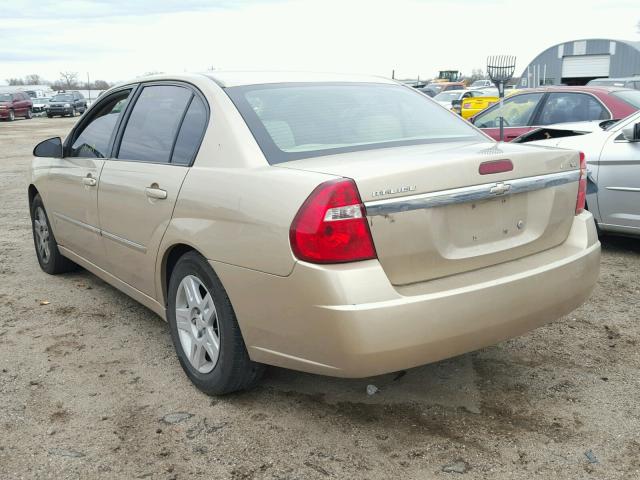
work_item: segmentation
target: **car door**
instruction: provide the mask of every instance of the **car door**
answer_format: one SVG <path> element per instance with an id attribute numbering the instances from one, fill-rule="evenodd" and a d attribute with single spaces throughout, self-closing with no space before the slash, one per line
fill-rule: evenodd
<path id="1" fill-rule="evenodd" d="M 509 97 L 504 100 L 504 104 L 502 108 L 497 104 L 482 112 L 475 116 L 473 123 L 494 139 L 499 140 L 500 115 L 504 116 L 504 140 L 508 142 L 532 129 L 531 122 L 535 116 L 544 95 L 544 92 L 533 92 L 531 93 L 514 95 Z"/>
<path id="2" fill-rule="evenodd" d="M 104 252 L 100 233 L 97 198 L 100 175 L 105 159 L 110 156 L 117 125 L 132 89 L 127 87 L 104 98 L 70 135 L 65 143 L 64 158 L 51 160 L 50 173 L 48 177 L 46 207 L 54 222 L 54 230 L 58 243 L 96 265 L 102 266 L 104 262 Z"/>
<path id="3" fill-rule="evenodd" d="M 160 242 L 169 223 L 180 188 L 189 168 L 192 157 L 185 158 L 184 149 L 193 150 L 193 143 L 185 146 L 181 126 L 187 125 L 193 117 L 194 109 L 202 112 L 205 107 L 204 98 L 188 85 L 172 83 L 145 84 L 141 89 L 119 135 L 119 145 L 116 159 L 105 162 L 100 181 L 98 206 L 104 246 L 109 262 L 108 271 L 129 285 L 150 296 L 155 297 L 155 273 L 156 257 Z"/>
<path id="4" fill-rule="evenodd" d="M 606 141 L 600 157 L 597 180 L 598 186 L 597 194 L 600 217 L 603 224 L 613 226 L 618 230 L 636 233 L 640 231 L 640 142 L 630 142 L 624 138 L 619 129 Z"/>

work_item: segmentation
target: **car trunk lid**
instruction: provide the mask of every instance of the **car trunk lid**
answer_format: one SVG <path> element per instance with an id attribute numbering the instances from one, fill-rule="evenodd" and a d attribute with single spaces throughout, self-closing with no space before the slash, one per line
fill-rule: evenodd
<path id="1" fill-rule="evenodd" d="M 488 143 L 442 143 L 363 151 L 301 160 L 278 164 L 282 167 L 320 172 L 354 179 L 365 204 L 370 228 L 379 260 L 393 285 L 405 285 L 481 268 L 527 256 L 558 245 L 567 238 L 573 219 L 578 186 L 579 160 L 577 152 L 529 146 Z M 511 163 L 513 169 L 496 173 L 480 174 L 480 165 L 505 160 Z"/>

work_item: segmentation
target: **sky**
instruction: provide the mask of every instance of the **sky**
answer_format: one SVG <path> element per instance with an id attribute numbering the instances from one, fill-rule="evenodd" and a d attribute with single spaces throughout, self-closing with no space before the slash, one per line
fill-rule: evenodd
<path id="1" fill-rule="evenodd" d="M 521 0 L 517 2 L 500 0 L 467 0 L 447 1 L 413 0 L 105 0 L 0 0 L 0 85 L 7 79 L 36 73 L 49 80 L 57 80 L 61 71 L 79 72 L 80 78 L 102 79 L 111 82 L 122 81 L 150 72 L 203 71 L 209 69 L 232 70 L 293 70 L 372 74 L 390 77 L 393 69 L 397 78 L 433 77 L 440 70 L 458 70 L 469 74 L 473 68 L 485 68 L 487 55 L 508 54 L 517 56 L 516 75 L 542 50 L 564 41 L 593 37 L 640 41 L 638 0 Z"/>

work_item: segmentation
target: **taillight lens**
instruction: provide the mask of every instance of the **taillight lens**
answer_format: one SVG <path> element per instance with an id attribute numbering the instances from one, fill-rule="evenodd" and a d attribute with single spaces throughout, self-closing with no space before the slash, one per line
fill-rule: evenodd
<path id="1" fill-rule="evenodd" d="M 580 152 L 580 174 L 576 205 L 575 214 L 579 214 L 584 211 L 585 207 L 586 200 L 587 180 L 587 168 L 585 156 L 584 152 Z"/>
<path id="2" fill-rule="evenodd" d="M 301 207 L 293 221 L 290 230 L 290 240 L 293 253 L 298 259 L 314 263 L 343 263 L 377 258 L 364 208 L 355 183 L 349 179 L 341 179 L 323 183 L 314 190 Z"/>

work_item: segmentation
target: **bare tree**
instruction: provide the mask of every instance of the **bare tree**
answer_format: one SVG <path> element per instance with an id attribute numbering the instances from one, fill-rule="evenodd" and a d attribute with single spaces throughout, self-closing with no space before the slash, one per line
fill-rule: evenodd
<path id="1" fill-rule="evenodd" d="M 109 88 L 110 87 L 109 83 L 103 80 L 95 80 L 93 85 L 96 90 L 105 90 Z"/>
<path id="2" fill-rule="evenodd" d="M 24 81 L 26 85 L 41 85 L 46 83 L 45 81 L 40 75 L 36 74 L 30 74 L 30 75 L 25 76 Z"/>
<path id="3" fill-rule="evenodd" d="M 61 77 L 60 82 L 65 88 L 70 89 L 78 87 L 78 72 L 60 72 Z"/>
<path id="4" fill-rule="evenodd" d="M 25 85 L 24 80 L 23 80 L 19 78 L 10 78 L 6 80 L 9 86 L 16 86 Z"/>

